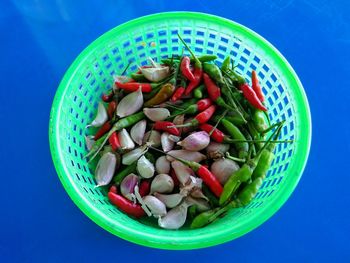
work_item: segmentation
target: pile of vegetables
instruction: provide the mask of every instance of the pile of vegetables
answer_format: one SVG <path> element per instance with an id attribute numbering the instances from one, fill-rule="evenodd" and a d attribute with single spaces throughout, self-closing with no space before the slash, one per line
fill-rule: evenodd
<path id="1" fill-rule="evenodd" d="M 207 225 L 226 213 L 229 209 L 244 206 L 250 203 L 260 188 L 274 157 L 273 153 L 276 143 L 287 142 L 277 140 L 284 122 L 275 123 L 271 125 L 264 102 L 264 97 L 256 73 L 252 71 L 251 85 L 237 73 L 230 57 L 226 58 L 219 68 L 215 63 L 216 55 L 195 56 L 180 36 L 181 41 L 191 54 L 191 57 L 181 55 L 161 60 L 161 65 L 150 59 L 150 65 L 140 67 L 138 72 L 125 76 L 116 77 L 113 89 L 102 97 L 103 102 L 99 103 L 96 117 L 88 127 L 90 133 L 95 129 L 94 135 L 86 136 L 86 144 L 89 152 L 86 156 L 91 161 L 99 157 L 95 172 L 95 179 L 98 187 L 108 187 L 108 197 L 111 203 L 127 214 L 135 218 L 147 217 L 155 217 L 160 227 L 167 229 L 179 229 L 188 219 L 191 228 L 198 228 Z"/>

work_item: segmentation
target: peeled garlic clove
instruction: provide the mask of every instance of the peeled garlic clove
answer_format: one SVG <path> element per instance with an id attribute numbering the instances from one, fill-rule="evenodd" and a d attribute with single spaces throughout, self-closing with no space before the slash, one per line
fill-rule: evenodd
<path id="1" fill-rule="evenodd" d="M 174 141 L 170 140 L 169 138 L 170 134 L 166 132 L 163 132 L 161 136 L 161 142 L 162 148 L 164 152 L 167 152 L 173 149 L 174 147 Z"/>
<path id="2" fill-rule="evenodd" d="M 128 199 L 132 201 L 134 201 L 134 189 L 137 184 L 138 184 L 139 180 L 138 176 L 132 173 L 128 175 L 122 180 L 122 181 L 120 185 L 120 191 L 123 196 Z"/>
<path id="3" fill-rule="evenodd" d="M 210 168 L 211 171 L 219 181 L 222 185 L 224 185 L 232 174 L 240 168 L 238 164 L 234 161 L 229 159 L 219 159 L 215 161 L 214 161 Z"/>
<path id="4" fill-rule="evenodd" d="M 172 209 L 163 217 L 159 218 L 158 223 L 159 226 L 166 229 L 177 229 L 184 225 L 187 215 L 187 210 L 188 206 L 186 203 L 182 203 L 182 204 Z"/>
<path id="5" fill-rule="evenodd" d="M 169 175 L 165 174 L 159 174 L 155 176 L 151 184 L 151 188 L 150 193 L 158 192 L 159 193 L 168 193 L 172 192 L 173 188 L 174 188 L 174 184 L 173 180 Z"/>
<path id="6" fill-rule="evenodd" d="M 133 149 L 135 146 L 135 145 L 130 136 L 127 130 L 126 129 L 122 129 L 122 130 L 118 132 L 118 139 L 120 143 L 122 149 L 127 150 Z"/>
<path id="7" fill-rule="evenodd" d="M 85 142 L 87 150 L 90 151 L 95 143 L 94 138 L 93 140 L 94 136 L 85 136 Z"/>
<path id="8" fill-rule="evenodd" d="M 122 157 L 122 164 L 125 165 L 129 165 L 133 163 L 137 160 L 144 154 L 147 152 L 147 146 L 145 145 L 146 146 L 139 147 L 129 152 L 124 154 Z"/>
<path id="9" fill-rule="evenodd" d="M 146 128 L 147 122 L 146 120 L 142 120 L 138 122 L 131 128 L 130 135 L 131 137 L 134 141 L 136 143 L 139 145 L 143 144 L 142 143 Z"/>
<path id="10" fill-rule="evenodd" d="M 96 167 L 95 172 L 95 179 L 97 183 L 97 187 L 106 185 L 110 183 L 114 175 L 114 174 L 116 167 L 116 157 L 113 153 L 109 152 L 103 155 L 100 159 Z"/>
<path id="11" fill-rule="evenodd" d="M 191 151 L 198 151 L 202 150 L 208 146 L 210 142 L 210 138 L 208 134 L 204 131 L 198 131 L 200 132 L 195 132 L 189 135 L 183 140 L 177 143 L 177 144 L 181 146 L 185 149 Z"/>
<path id="12" fill-rule="evenodd" d="M 154 130 L 153 130 L 146 132 L 143 139 L 143 143 L 150 142 L 151 142 L 153 147 L 159 147 L 161 144 L 161 135 L 158 131 Z"/>
<path id="13" fill-rule="evenodd" d="M 186 197 L 186 198 L 185 202 L 190 206 L 195 205 L 197 208 L 199 212 L 203 212 L 209 210 L 211 208 L 209 204 L 206 200 L 193 198 L 191 197 Z"/>
<path id="14" fill-rule="evenodd" d="M 169 208 L 173 208 L 180 204 L 184 196 L 178 193 L 174 194 L 164 195 L 166 194 L 161 194 L 156 192 L 154 195 L 155 196 L 161 201 L 165 204 L 165 206 Z"/>
<path id="15" fill-rule="evenodd" d="M 191 175 L 193 175 L 193 170 L 179 161 L 175 160 L 171 162 L 172 168 L 174 169 L 176 176 L 181 184 L 184 185 L 189 181 Z"/>
<path id="16" fill-rule="evenodd" d="M 153 216 L 157 217 L 166 215 L 167 212 L 165 204 L 162 201 L 155 197 L 150 195 L 143 197 L 143 200 L 145 204 L 150 210 Z"/>
<path id="17" fill-rule="evenodd" d="M 153 82 L 158 82 L 160 81 L 169 75 L 169 67 L 165 66 L 164 67 L 160 66 L 161 67 L 144 68 L 140 68 L 141 72 L 144 76 L 146 78 L 150 81 Z"/>
<path id="18" fill-rule="evenodd" d="M 144 178 L 149 178 L 153 177 L 155 171 L 155 167 L 144 155 L 140 157 L 137 162 L 137 170 L 140 176 Z"/>
<path id="19" fill-rule="evenodd" d="M 162 121 L 164 120 L 170 116 L 170 113 L 168 109 L 164 108 L 144 108 L 143 111 L 147 118 L 154 122 L 157 121 Z"/>
<path id="20" fill-rule="evenodd" d="M 86 126 L 86 128 L 91 127 L 99 127 L 103 125 L 108 119 L 108 116 L 107 111 L 105 107 L 102 102 L 99 102 L 98 105 L 97 113 L 95 118 L 92 122 L 92 123 Z"/>
<path id="21" fill-rule="evenodd" d="M 141 109 L 144 101 L 143 100 L 143 95 L 140 87 L 138 90 L 127 95 L 122 99 L 120 101 L 118 104 L 116 112 L 118 116 L 122 118 L 131 115 L 135 113 Z"/>
<path id="22" fill-rule="evenodd" d="M 169 174 L 170 170 L 170 163 L 166 158 L 165 156 L 161 156 L 156 160 L 155 167 L 158 174 Z"/>
<path id="23" fill-rule="evenodd" d="M 186 150 L 171 150 L 170 152 L 169 150 L 167 157 L 166 157 L 169 161 L 173 161 L 175 160 L 171 155 L 175 157 L 184 159 L 189 161 L 193 161 L 198 163 L 206 159 L 206 156 L 203 154 L 199 152 L 190 151 Z"/>

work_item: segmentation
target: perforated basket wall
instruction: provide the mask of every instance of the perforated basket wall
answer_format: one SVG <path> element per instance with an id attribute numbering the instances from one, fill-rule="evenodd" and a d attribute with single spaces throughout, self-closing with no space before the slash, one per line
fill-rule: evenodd
<path id="1" fill-rule="evenodd" d="M 52 108 L 50 123 L 50 144 L 53 160 L 59 176 L 66 190 L 72 199 L 85 214 L 98 224 L 115 235 L 136 243 L 153 247 L 175 249 L 189 249 L 210 246 L 231 240 L 244 234 L 261 224 L 276 212 L 288 198 L 299 181 L 307 159 L 311 137 L 310 115 L 307 101 L 302 86 L 291 67 L 275 48 L 255 33 L 240 25 L 224 19 L 204 14 L 177 12 L 157 14 L 134 20 L 115 28 L 93 42 L 74 62 L 65 75 L 58 89 Z M 238 67 L 238 71 L 249 80 L 252 69 L 257 71 L 265 94 L 272 122 L 287 120 L 280 138 L 296 140 L 293 144 L 279 144 L 274 152 L 276 156 L 261 189 L 253 202 L 244 208 L 230 211 L 228 215 L 203 229 L 171 231 L 160 229 L 150 225 L 146 225 L 130 218 L 111 205 L 102 191 L 94 187 L 93 174 L 83 157 L 87 152 L 84 141 L 84 128 L 93 118 L 102 93 L 112 87 L 113 75 L 119 74 L 130 61 L 129 73 L 135 71 L 138 65 L 145 65 L 149 56 L 156 60 L 180 53 L 182 47 L 176 33 L 180 33 L 196 54 L 216 54 L 221 62 L 227 54 L 231 55 Z"/>

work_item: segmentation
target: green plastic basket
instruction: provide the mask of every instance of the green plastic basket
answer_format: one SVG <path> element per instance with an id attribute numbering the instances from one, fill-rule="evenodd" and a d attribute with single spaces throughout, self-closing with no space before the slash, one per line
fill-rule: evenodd
<path id="1" fill-rule="evenodd" d="M 311 119 L 307 99 L 300 81 L 286 59 L 268 42 L 260 36 L 243 26 L 226 19 L 202 13 L 170 12 L 141 17 L 121 25 L 104 34 L 87 47 L 70 66 L 59 86 L 52 106 L 49 131 L 50 145 L 53 161 L 62 184 L 73 201 L 86 215 L 103 228 L 122 238 L 141 245 L 166 249 L 191 249 L 211 246 L 229 241 L 241 236 L 257 227 L 269 218 L 281 207 L 291 194 L 299 181 L 307 160 L 311 141 Z M 261 189 L 252 203 L 243 208 L 232 210 L 223 218 L 204 228 L 195 230 L 187 229 L 174 231 L 161 229 L 151 223 L 142 223 L 129 217 L 110 204 L 103 189 L 95 188 L 93 174 L 83 156 L 87 153 L 84 141 L 84 128 L 93 118 L 102 93 L 111 88 L 113 81 L 113 75 L 119 74 L 127 64 L 131 63 L 128 73 L 135 71 L 138 65 L 145 65 L 149 56 L 157 60 L 162 57 L 167 57 L 181 52 L 183 46 L 176 35 L 180 33 L 196 54 L 216 54 L 221 62 L 226 55 L 231 55 L 235 60 L 238 72 L 249 79 L 252 69 L 256 70 L 261 81 L 272 122 L 286 119 L 281 138 L 295 140 L 294 144 L 277 144 L 275 158 Z"/>

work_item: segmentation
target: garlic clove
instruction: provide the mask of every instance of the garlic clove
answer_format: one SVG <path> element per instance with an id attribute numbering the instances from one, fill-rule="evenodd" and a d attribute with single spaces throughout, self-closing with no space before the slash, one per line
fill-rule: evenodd
<path id="1" fill-rule="evenodd" d="M 165 204 L 165 206 L 169 208 L 173 208 L 180 204 L 184 197 L 183 195 L 179 193 L 166 195 L 165 194 L 161 194 L 156 192 L 156 193 L 153 194 L 161 201 Z"/>
<path id="2" fill-rule="evenodd" d="M 169 174 L 170 170 L 170 163 L 166 158 L 165 156 L 161 156 L 156 160 L 155 167 L 155 168 L 158 174 Z"/>
<path id="3" fill-rule="evenodd" d="M 141 109 L 143 105 L 143 95 L 140 87 L 138 90 L 127 95 L 123 98 L 122 98 L 118 104 L 116 112 L 118 116 L 122 118 L 131 115 L 135 113 Z"/>
<path id="4" fill-rule="evenodd" d="M 158 131 L 154 130 L 152 130 L 147 132 L 146 132 L 143 139 L 143 143 L 149 142 L 153 144 L 151 145 L 154 147 L 159 147 L 161 144 L 161 135 Z"/>
<path id="5" fill-rule="evenodd" d="M 144 108 L 143 111 L 147 118 L 154 122 L 158 121 L 162 121 L 169 117 L 170 115 L 170 113 L 168 109 L 164 108 Z"/>
<path id="6" fill-rule="evenodd" d="M 240 168 L 238 164 L 234 161 L 229 159 L 218 159 L 211 164 L 210 171 L 212 172 L 223 186 L 232 175 L 235 172 Z"/>
<path id="7" fill-rule="evenodd" d="M 187 198 L 186 196 L 185 202 L 190 206 L 195 205 L 197 208 L 199 212 L 203 212 L 211 209 L 210 205 L 207 201 L 203 199 L 199 199 L 193 198 L 189 196 Z"/>
<path id="8" fill-rule="evenodd" d="M 169 150 L 167 157 L 166 157 L 169 161 L 173 161 L 175 160 L 174 158 L 169 155 L 171 155 L 175 157 L 184 159 L 189 161 L 193 161 L 198 163 L 206 159 L 206 156 L 203 154 L 199 152 L 190 151 L 184 150 L 171 150 L 170 152 Z"/>
<path id="9" fill-rule="evenodd" d="M 95 179 L 97 183 L 97 187 L 106 185 L 110 183 L 114 175 L 114 174 L 116 167 L 116 157 L 113 153 L 109 152 L 106 152 L 100 159 L 96 167 L 95 172 Z"/>
<path id="10" fill-rule="evenodd" d="M 187 184 L 190 179 L 190 176 L 193 175 L 193 170 L 179 161 L 175 160 L 171 162 L 171 165 L 175 172 L 176 176 L 181 184 L 183 185 Z"/>
<path id="11" fill-rule="evenodd" d="M 185 202 L 172 209 L 163 217 L 159 218 L 158 223 L 159 226 L 166 229 L 177 229 L 183 226 L 186 220 L 188 204 L 187 205 Z"/>
<path id="12" fill-rule="evenodd" d="M 145 133 L 147 122 L 146 120 L 142 120 L 138 122 L 131 128 L 130 133 L 130 135 L 134 142 L 138 144 L 138 145 L 142 145 L 143 138 Z"/>
<path id="13" fill-rule="evenodd" d="M 208 146 L 210 142 L 210 138 L 208 134 L 204 131 L 198 131 L 200 132 L 196 132 L 192 133 L 189 135 L 183 140 L 177 143 L 177 144 L 181 146 L 185 149 L 191 151 L 198 151 L 202 150 Z"/>
<path id="14" fill-rule="evenodd" d="M 122 164 L 125 165 L 129 165 L 138 160 L 142 155 L 146 153 L 148 149 L 147 150 L 147 145 L 143 145 L 145 146 L 139 147 L 127 153 L 123 154 L 122 159 Z"/>
<path id="15" fill-rule="evenodd" d="M 90 123 L 92 124 L 87 125 L 86 128 L 91 127 L 99 127 L 101 126 L 108 120 L 108 116 L 107 111 L 105 107 L 102 102 L 99 102 L 98 105 L 97 113 L 95 119 Z"/>
<path id="16" fill-rule="evenodd" d="M 167 152 L 173 149 L 174 147 L 174 141 L 170 140 L 169 135 L 170 137 L 170 134 L 166 132 L 163 132 L 161 135 L 161 142 L 162 148 L 164 152 Z"/>
<path id="17" fill-rule="evenodd" d="M 139 180 L 138 176 L 136 174 L 130 173 L 132 174 L 127 175 L 122 181 L 120 185 L 120 191 L 123 196 L 128 199 L 132 201 L 135 201 L 134 194 L 134 189 L 137 184 L 138 184 Z"/>
<path id="18" fill-rule="evenodd" d="M 90 151 L 95 143 L 94 138 L 93 140 L 94 136 L 85 136 L 85 142 L 87 150 Z"/>
<path id="19" fill-rule="evenodd" d="M 144 178 L 149 178 L 153 177 L 155 171 L 155 167 L 144 155 L 140 157 L 137 162 L 137 170 L 140 176 Z"/>
<path id="20" fill-rule="evenodd" d="M 185 115 L 183 114 L 179 114 L 181 115 L 177 115 L 173 120 L 173 123 L 176 125 L 180 125 L 184 124 L 184 117 Z M 180 133 L 180 136 L 183 130 L 183 128 L 178 128 L 178 129 Z"/>
<path id="21" fill-rule="evenodd" d="M 166 174 L 157 174 L 152 181 L 151 186 L 150 194 L 151 192 L 151 194 L 155 192 L 162 193 L 169 193 L 173 191 L 174 185 L 173 179 L 168 175 Z"/>
<path id="22" fill-rule="evenodd" d="M 135 146 L 135 145 L 130 136 L 127 130 L 126 129 L 122 129 L 122 130 L 118 132 L 118 139 L 121 145 L 121 148 L 124 150 L 130 150 L 134 148 Z"/>
<path id="23" fill-rule="evenodd" d="M 149 209 L 151 211 L 152 215 L 156 217 L 165 216 L 167 212 L 165 204 L 160 200 L 154 196 L 148 195 L 143 198 L 143 200 L 145 204 Z"/>
<path id="24" fill-rule="evenodd" d="M 152 82 L 158 82 L 162 80 L 168 76 L 169 74 L 169 67 L 165 66 L 164 67 L 160 66 L 160 67 L 142 68 L 140 68 L 141 71 L 145 78 Z"/>

